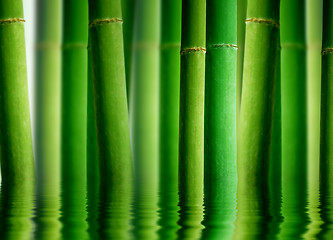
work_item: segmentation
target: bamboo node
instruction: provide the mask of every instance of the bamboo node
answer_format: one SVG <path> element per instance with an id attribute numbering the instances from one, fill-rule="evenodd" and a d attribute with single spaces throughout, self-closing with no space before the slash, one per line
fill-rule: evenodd
<path id="1" fill-rule="evenodd" d="M 65 43 L 67 44 L 63 44 L 62 49 L 68 49 L 79 48 L 83 48 L 83 49 L 87 48 L 87 44 L 85 43 Z"/>
<path id="2" fill-rule="evenodd" d="M 321 54 L 324 55 L 333 53 L 333 48 L 324 48 L 326 49 L 322 49 Z"/>
<path id="3" fill-rule="evenodd" d="M 105 19 L 97 19 L 89 22 L 89 28 L 95 27 L 99 25 L 101 25 L 113 23 L 123 23 L 123 19 L 119 18 L 107 18 Z"/>
<path id="4" fill-rule="evenodd" d="M 0 25 L 4 24 L 19 23 L 24 23 L 25 21 L 24 19 L 20 18 L 11 18 L 9 19 L 0 19 Z"/>
<path id="5" fill-rule="evenodd" d="M 36 50 L 52 49 L 60 49 L 61 46 L 60 43 L 54 42 L 39 42 L 41 43 L 37 43 L 35 46 Z"/>
<path id="6" fill-rule="evenodd" d="M 228 48 L 232 48 L 237 50 L 238 48 L 238 46 L 234 44 L 226 44 L 222 43 L 220 44 L 211 44 L 207 45 L 207 48 L 209 49 L 213 49 Z"/>
<path id="7" fill-rule="evenodd" d="M 160 49 L 162 50 L 173 49 L 178 49 L 182 46 L 181 45 L 180 43 L 164 43 L 160 45 Z"/>
<path id="8" fill-rule="evenodd" d="M 190 48 L 185 48 L 181 50 L 180 54 L 181 56 L 185 54 L 198 53 L 206 53 L 206 49 L 202 47 L 194 47 Z"/>
<path id="9" fill-rule="evenodd" d="M 279 22 L 275 20 L 271 19 L 267 19 L 255 18 L 247 18 L 245 21 L 245 23 L 256 23 L 269 25 L 274 27 L 279 28 L 280 26 Z"/>

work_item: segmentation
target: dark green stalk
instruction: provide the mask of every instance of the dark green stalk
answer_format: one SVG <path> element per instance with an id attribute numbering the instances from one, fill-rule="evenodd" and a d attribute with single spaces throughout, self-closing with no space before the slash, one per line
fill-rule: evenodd
<path id="1" fill-rule="evenodd" d="M 305 230 L 307 216 L 305 212 L 307 193 L 307 162 L 307 114 L 306 83 L 306 73 L 305 18 L 305 0 L 294 0 L 290 1 L 281 1 L 281 8 L 281 94 L 282 104 L 281 108 L 282 112 L 282 200 L 283 198 L 282 211 L 285 220 L 281 226 L 281 236 L 293 236 L 295 239 L 301 237 Z M 295 221 L 297 218 L 299 222 Z"/>
<path id="2" fill-rule="evenodd" d="M 180 56 L 179 58 L 181 35 L 181 0 L 163 0 L 161 10 L 161 44 L 160 67 L 160 89 L 159 136 L 159 156 L 160 164 L 159 168 L 160 178 L 159 190 L 160 196 L 161 215 L 160 226 L 161 224 L 160 237 L 163 239 L 175 237 L 176 230 L 178 229 L 177 221 L 178 217 L 177 211 L 178 195 L 178 150 L 179 128 L 179 101 L 180 79 Z"/>
<path id="3" fill-rule="evenodd" d="M 101 184 L 101 189 L 107 193 L 114 191 L 119 193 L 123 192 L 130 193 L 132 189 L 132 163 L 128 116 L 126 92 L 126 83 L 123 46 L 121 4 L 120 0 L 109 1 L 101 0 L 89 1 L 89 22 L 91 46 L 92 65 L 94 92 L 98 150 Z"/>
<path id="4" fill-rule="evenodd" d="M 205 101 L 205 210 L 205 219 L 206 233 L 205 237 L 214 236 L 214 231 L 209 230 L 210 225 L 219 226 L 222 228 L 223 224 L 231 225 L 235 221 L 236 211 L 237 171 L 236 107 L 237 59 L 237 3 L 233 0 L 207 0 L 207 41 Z M 222 233 L 226 238 L 230 238 L 233 234 L 234 228 L 230 227 Z"/>
<path id="5" fill-rule="evenodd" d="M 321 103 L 321 124 L 320 161 L 320 192 L 321 216 L 325 224 L 322 227 L 322 231 L 320 236 L 329 239 L 332 235 L 331 224 L 333 220 L 332 203 L 333 186 L 332 182 L 333 176 L 333 141 L 332 137 L 333 129 L 332 121 L 333 111 L 333 88 L 332 84 L 333 74 L 333 67 L 332 69 L 333 60 L 333 0 L 323 0 L 323 22 L 322 55 L 322 60 Z"/>
<path id="6" fill-rule="evenodd" d="M 36 120 L 35 126 L 36 136 L 36 151 L 37 173 L 39 192 L 42 194 L 53 194 L 59 196 L 60 190 L 60 124 L 61 114 L 60 110 L 61 96 L 61 9 L 61 0 L 40 0 L 37 2 L 38 10 L 36 52 Z"/>
<path id="7" fill-rule="evenodd" d="M 180 204 L 184 205 L 201 206 L 203 199 L 203 183 L 204 161 L 204 98 L 205 74 L 206 20 L 206 0 L 183 0 L 182 5 L 182 29 L 181 52 L 181 69 L 180 92 L 180 126 L 179 149 L 179 184 Z"/>
<path id="8" fill-rule="evenodd" d="M 1 61 L 0 72 L 0 134 L 0 149 L 1 169 L 2 185 L 9 188 L 13 187 L 20 188 L 22 192 L 30 192 L 34 189 L 35 183 L 35 171 L 32 142 L 28 92 L 24 28 L 23 9 L 22 0 L 2 0 L 0 3 L 0 57 Z"/>
<path id="9" fill-rule="evenodd" d="M 246 14 L 247 4 L 247 0 L 237 0 L 237 48 L 238 46 L 237 53 L 237 122 L 238 124 L 240 110 L 241 102 L 242 87 L 243 67 L 244 54 L 245 36 L 245 24 Z"/>
<path id="10" fill-rule="evenodd" d="M 83 2 L 79 0 L 65 0 L 63 3 L 63 40 L 62 63 L 62 117 L 61 121 L 62 127 L 61 135 L 62 167 L 62 204 L 63 238 L 68 239 L 78 238 L 83 239 L 87 237 L 86 212 L 86 203 L 87 167 L 86 158 L 87 152 L 86 148 L 87 144 L 87 54 L 88 32 L 88 2 Z"/>
<path id="11" fill-rule="evenodd" d="M 126 82 L 127 98 L 129 104 L 130 92 L 130 84 L 132 67 L 131 67 L 133 51 L 133 43 L 134 21 L 134 13 L 136 1 L 134 0 L 121 0 L 122 13 L 124 22 L 123 26 L 124 46 L 125 69 L 126 75 Z"/>

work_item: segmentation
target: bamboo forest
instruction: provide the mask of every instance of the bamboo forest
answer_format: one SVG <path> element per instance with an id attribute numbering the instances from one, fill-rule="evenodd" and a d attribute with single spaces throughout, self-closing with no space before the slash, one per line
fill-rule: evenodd
<path id="1" fill-rule="evenodd" d="M 0 0 L 0 239 L 8 240 L 86 240 L 128 239 L 245 240 L 333 239 L 333 0 Z"/>

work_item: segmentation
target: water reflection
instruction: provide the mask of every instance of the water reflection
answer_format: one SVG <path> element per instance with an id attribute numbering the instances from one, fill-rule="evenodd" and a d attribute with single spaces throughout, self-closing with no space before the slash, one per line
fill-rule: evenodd
<path id="1" fill-rule="evenodd" d="M 1 217 L 0 222 L 0 239 L 19 240 L 31 239 L 34 229 L 34 225 L 32 221 L 33 215 L 33 191 L 24 189 L 19 186 L 12 185 L 10 189 L 3 186 L 1 187 L 0 210 Z"/>

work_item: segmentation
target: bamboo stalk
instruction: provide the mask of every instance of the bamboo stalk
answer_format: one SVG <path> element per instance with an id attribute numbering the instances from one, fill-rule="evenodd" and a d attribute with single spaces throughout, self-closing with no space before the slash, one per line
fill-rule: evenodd
<path id="1" fill-rule="evenodd" d="M 305 0 L 295 0 L 287 2 L 281 1 L 281 94 L 282 104 L 281 108 L 282 112 L 282 199 L 283 197 L 282 212 L 285 220 L 281 226 L 281 236 L 293 236 L 295 239 L 301 237 L 305 230 L 306 224 L 301 224 L 307 217 L 306 212 L 306 206 L 307 188 L 302 186 L 307 186 L 307 111 L 306 88 L 306 62 L 305 31 Z M 299 222 L 295 221 L 297 218 Z"/>
<path id="2" fill-rule="evenodd" d="M 168 239 L 176 237 L 176 232 L 179 227 L 176 223 L 178 219 L 177 207 L 178 199 L 178 156 L 179 122 L 179 101 L 180 79 L 180 58 L 179 54 L 180 50 L 181 32 L 181 0 L 163 0 L 161 10 L 161 38 L 160 55 L 160 83 L 159 90 L 160 94 L 159 127 L 159 171 L 160 177 L 159 181 L 160 205 L 161 210 L 160 219 L 161 228 L 160 233 L 160 239 Z"/>
<path id="3" fill-rule="evenodd" d="M 321 96 L 320 92 L 321 86 L 321 53 L 320 55 L 322 36 L 322 1 L 310 0 L 306 0 L 306 30 L 307 52 L 307 63 L 306 67 L 307 71 L 307 104 L 308 114 L 307 118 L 308 120 L 307 124 L 308 138 L 308 156 L 307 160 L 308 168 L 308 174 L 307 179 L 308 183 L 309 215 L 311 222 L 307 227 L 308 231 L 304 238 L 311 239 L 317 237 L 317 233 L 320 231 L 320 227 L 323 223 L 319 213 L 319 207 L 321 203 L 319 201 L 319 175 L 320 143 L 320 106 Z"/>
<path id="4" fill-rule="evenodd" d="M 265 197 L 268 197 L 269 175 L 269 163 L 271 152 L 272 127 L 274 103 L 275 84 L 277 68 L 278 47 L 279 37 L 279 0 L 270 1 L 268 0 L 248 1 L 247 11 L 245 45 L 242 92 L 238 137 L 237 162 L 238 179 L 237 198 L 238 209 L 236 227 L 238 227 L 236 238 L 257 239 L 262 233 L 262 225 L 266 223 L 269 212 L 268 203 Z"/>
<path id="5" fill-rule="evenodd" d="M 25 45 L 23 10 L 22 0 L 4 0 L 0 2 L 0 57 L 1 61 L 0 74 L 0 97 L 1 101 L 0 112 L 0 152 L 1 166 L 2 186 L 10 188 L 13 187 L 18 188 L 23 192 L 30 192 L 34 189 L 35 183 L 35 171 L 33 153 L 29 107 Z"/>
<path id="6" fill-rule="evenodd" d="M 244 56 L 245 34 L 245 24 L 246 14 L 247 4 L 247 0 L 237 0 L 237 53 L 237 125 L 238 123 L 240 110 L 241 102 L 242 88 L 243 66 Z M 238 132 L 238 127 L 237 130 Z"/>
<path id="7" fill-rule="evenodd" d="M 240 113 L 238 148 L 238 196 L 243 196 L 248 198 L 255 197 L 260 197 L 267 193 L 271 137 L 275 82 L 276 77 L 279 29 L 279 1 L 258 0 L 248 2 L 246 26 L 245 51 L 243 77 L 242 103 Z"/>
<path id="8" fill-rule="evenodd" d="M 100 0 L 98 1 L 89 1 L 89 20 L 91 47 L 94 92 L 97 133 L 98 152 L 100 168 L 101 188 L 107 192 L 114 191 L 125 192 L 130 193 L 132 188 L 132 162 L 129 132 L 128 114 L 126 92 L 126 84 L 123 46 L 121 9 L 121 0 L 109 1 Z"/>
<path id="9" fill-rule="evenodd" d="M 126 74 L 126 82 L 127 98 L 129 104 L 130 95 L 130 92 L 131 70 L 133 50 L 132 47 L 133 47 L 133 43 L 134 21 L 134 13 L 136 1 L 134 0 L 123 0 L 121 1 L 122 13 L 124 22 L 123 26 L 124 46 L 125 70 Z"/>
<path id="10" fill-rule="evenodd" d="M 35 128 L 36 134 L 36 144 L 37 180 L 41 194 L 53 194 L 59 196 L 60 190 L 60 124 L 61 114 L 60 110 L 61 96 L 61 8 L 61 0 L 56 0 L 50 1 L 38 0 L 38 12 L 36 50 L 36 108 L 35 112 L 36 116 Z"/>
<path id="11" fill-rule="evenodd" d="M 203 179 L 204 157 L 204 102 L 205 68 L 205 51 L 206 43 L 205 39 L 206 21 L 206 0 L 194 0 L 196 1 L 182 0 L 182 29 L 181 52 L 181 69 L 180 92 L 180 126 L 179 149 L 179 185 L 180 205 L 186 205 L 201 206 L 203 199 Z"/>
<path id="12" fill-rule="evenodd" d="M 332 71 L 333 56 L 332 53 L 333 41 L 332 37 L 333 33 L 332 29 L 333 23 L 333 1 L 329 0 L 323 0 L 323 19 L 322 52 L 321 50 L 322 58 L 322 67 L 321 98 L 321 124 L 320 161 L 320 194 L 321 216 L 323 220 L 322 230 L 320 234 L 321 237 L 329 238 L 332 234 L 330 224 L 333 218 L 332 209 L 332 200 L 333 186 L 332 182 L 333 162 L 332 148 L 333 144 L 332 137 L 333 128 L 332 123 L 333 101 L 332 78 L 333 78 Z"/>
<path id="13" fill-rule="evenodd" d="M 206 76 L 205 99 L 205 184 L 205 221 L 206 225 L 205 238 L 209 236 L 214 236 L 214 231 L 209 229 L 210 224 L 217 225 L 229 224 L 234 222 L 236 214 L 237 170 L 237 143 L 236 122 L 237 62 L 237 2 L 230 0 L 207 0 L 207 33 Z M 227 238 L 232 237 L 234 229 L 231 227 L 221 233 Z"/>
<path id="14" fill-rule="evenodd" d="M 61 143 L 62 159 L 61 170 L 62 174 L 61 178 L 62 184 L 62 219 L 63 224 L 62 233 L 64 239 L 71 239 L 78 238 L 83 239 L 88 237 L 86 220 L 87 216 L 86 209 L 87 171 L 87 164 L 86 160 L 87 154 L 87 59 L 88 29 L 88 2 L 83 2 L 79 0 L 67 0 L 63 2 L 63 40 L 62 63 L 62 92 Z"/>

